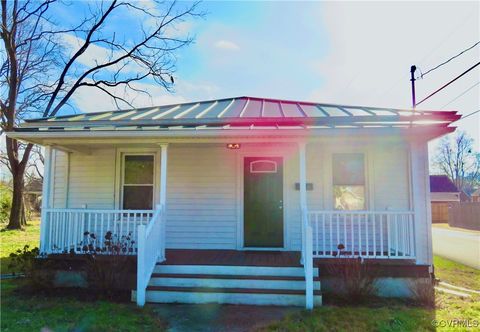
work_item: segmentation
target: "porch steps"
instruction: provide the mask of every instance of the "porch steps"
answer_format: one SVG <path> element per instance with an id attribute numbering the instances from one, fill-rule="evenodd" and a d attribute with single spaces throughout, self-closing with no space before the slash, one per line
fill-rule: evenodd
<path id="1" fill-rule="evenodd" d="M 200 265 L 167 265 L 161 264 L 156 266 L 147 288 L 146 297 L 147 302 L 158 303 L 213 303 L 267 305 L 284 305 L 305 306 L 305 284 L 303 267 L 280 267 L 246 266 Z M 322 301 L 320 281 L 318 277 L 318 269 L 314 270 L 314 299 L 315 305 L 321 305 Z"/>

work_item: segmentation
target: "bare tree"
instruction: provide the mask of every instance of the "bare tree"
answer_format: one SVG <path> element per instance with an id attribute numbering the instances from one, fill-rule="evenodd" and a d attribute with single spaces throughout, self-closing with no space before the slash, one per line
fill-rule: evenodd
<path id="1" fill-rule="evenodd" d="M 148 93 L 139 83 L 143 81 L 160 85 L 167 91 L 172 90 L 177 50 L 191 43 L 192 37 L 176 37 L 175 31 L 180 23 L 187 19 L 202 15 L 197 9 L 199 3 L 110 1 L 96 2 L 78 2 L 74 5 L 86 7 L 84 16 L 71 26 L 55 21 L 54 8 L 73 5 L 55 0 L 38 0 L 12 1 L 1 0 L 1 36 L 3 43 L 0 55 L 0 91 L 1 131 L 12 131 L 21 120 L 35 115 L 54 116 L 62 109 L 71 105 L 73 95 L 80 89 L 97 89 L 113 100 L 117 108 L 127 105 L 132 107 L 133 96 Z M 17 141 L 6 137 L 8 164 L 13 180 L 13 199 L 8 228 L 15 229 L 21 227 L 24 177 L 33 146 L 29 144 L 22 145 Z M 94 48 L 104 50 L 106 55 L 88 64 L 81 60 Z M 136 32 L 128 35 L 112 28 L 127 19 L 135 23 L 130 26 Z M 76 41 L 76 48 L 66 41 L 67 37 Z"/>
<path id="2" fill-rule="evenodd" d="M 474 185 L 480 181 L 480 153 L 473 150 L 473 139 L 468 136 L 465 132 L 459 131 L 453 139 L 448 136 L 444 137 L 441 141 L 436 154 L 434 157 L 434 164 L 455 183 L 455 184 L 459 190 L 463 190 Z"/>

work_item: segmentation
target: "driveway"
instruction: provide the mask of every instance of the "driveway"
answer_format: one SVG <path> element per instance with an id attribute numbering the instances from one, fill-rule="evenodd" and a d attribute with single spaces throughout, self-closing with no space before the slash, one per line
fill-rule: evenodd
<path id="1" fill-rule="evenodd" d="M 460 230 L 444 227 L 437 227 L 433 224 L 432 230 L 433 253 L 440 256 L 444 257 L 477 269 L 480 269 L 480 232 L 476 231 Z"/>

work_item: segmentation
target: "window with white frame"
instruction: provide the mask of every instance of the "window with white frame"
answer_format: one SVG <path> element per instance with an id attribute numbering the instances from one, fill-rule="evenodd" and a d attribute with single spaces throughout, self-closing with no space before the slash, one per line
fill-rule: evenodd
<path id="1" fill-rule="evenodd" d="M 360 153 L 343 153 L 341 154 L 333 154 L 332 158 L 334 207 L 339 210 L 363 210 L 366 208 L 365 191 L 365 168 L 364 155 Z"/>
<path id="2" fill-rule="evenodd" d="M 124 155 L 123 164 L 122 195 L 122 208 L 129 210 L 151 210 L 153 206 L 154 176 L 154 155 L 138 155 L 129 154 Z"/>

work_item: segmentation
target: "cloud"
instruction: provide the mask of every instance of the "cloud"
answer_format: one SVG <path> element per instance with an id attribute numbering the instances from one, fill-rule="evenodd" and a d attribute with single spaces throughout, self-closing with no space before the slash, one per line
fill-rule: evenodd
<path id="1" fill-rule="evenodd" d="M 230 51 L 236 51 L 240 49 L 240 47 L 235 43 L 231 41 L 227 40 L 218 40 L 220 41 L 215 42 L 214 46 L 218 49 Z"/>
<path id="2" fill-rule="evenodd" d="M 410 66 L 414 64 L 424 72 L 470 46 L 479 38 L 479 2 L 462 3 L 436 2 L 434 14 L 430 3 L 374 2 L 348 3 L 328 2 L 318 16 L 318 20 L 324 22 L 328 32 L 328 52 L 326 57 L 308 63 L 310 70 L 318 76 L 318 83 L 311 84 L 309 99 L 316 101 L 350 104 L 407 108 L 411 108 Z M 476 63 L 480 55 L 480 47 L 477 47 L 421 79 L 416 81 L 417 102 Z M 442 108 L 478 81 L 479 70 L 478 68 L 422 104 L 417 108 L 437 110 Z M 446 107 L 467 115 L 478 108 L 480 92 L 479 86 Z M 464 121 L 460 121 L 455 124 L 467 132 L 477 140 L 477 150 L 480 139 L 480 116 L 477 114 Z M 409 18 L 405 25 L 405 17 Z"/>
<path id="3" fill-rule="evenodd" d="M 136 82 L 132 84 L 132 87 L 138 90 L 147 91 L 150 95 L 133 91 L 125 91 L 123 87 L 110 88 L 108 90 L 118 96 L 120 96 L 131 102 L 133 106 L 137 108 L 179 103 L 197 100 L 215 99 L 215 95 L 219 90 L 217 86 L 204 82 L 193 83 L 176 79 L 174 94 L 167 91 L 159 85 L 143 82 Z M 111 110 L 116 109 L 116 105 L 110 96 L 98 89 L 87 87 L 82 87 L 76 91 L 72 98 L 79 112 L 91 112 Z M 121 108 L 129 108 L 129 106 L 119 102 Z"/>
<path id="4" fill-rule="evenodd" d="M 123 51 L 113 50 L 94 44 L 90 44 L 87 49 L 76 61 L 77 64 L 80 64 L 88 68 L 91 68 L 100 64 L 106 63 L 112 59 L 115 59 L 125 54 Z M 115 72 L 121 68 L 123 73 L 138 73 L 142 71 L 141 67 L 133 61 L 130 60 L 126 66 L 122 67 L 126 62 L 119 62 L 118 64 L 103 68 L 103 70 Z M 73 55 L 83 44 L 85 40 L 72 34 L 66 34 L 61 35 L 71 55 Z"/>

